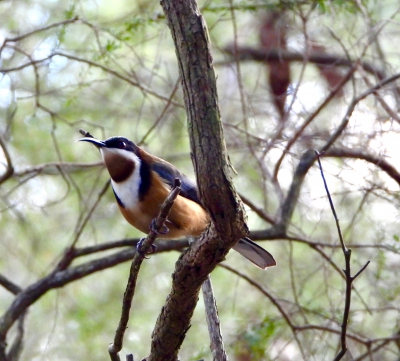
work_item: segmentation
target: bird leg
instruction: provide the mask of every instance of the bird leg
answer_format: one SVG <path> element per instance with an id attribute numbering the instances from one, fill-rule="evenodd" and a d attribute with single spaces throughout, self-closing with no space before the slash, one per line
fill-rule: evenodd
<path id="1" fill-rule="evenodd" d="M 143 252 L 141 250 L 143 243 L 146 238 L 145 237 L 140 239 L 136 246 L 137 252 L 141 253 L 143 256 Z M 152 243 L 151 248 L 146 254 L 151 254 L 156 252 L 157 248 L 157 246 L 153 244 Z M 147 258 L 146 256 L 145 258 Z"/>
<path id="2" fill-rule="evenodd" d="M 164 235 L 168 233 L 169 232 L 169 228 L 164 224 L 162 226 L 160 230 L 157 230 L 156 225 L 156 218 L 155 218 L 151 221 L 150 226 L 150 230 L 154 232 L 158 235 Z"/>

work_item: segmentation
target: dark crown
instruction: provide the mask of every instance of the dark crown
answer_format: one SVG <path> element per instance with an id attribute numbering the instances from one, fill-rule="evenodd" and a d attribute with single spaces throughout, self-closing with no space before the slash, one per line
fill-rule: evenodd
<path id="1" fill-rule="evenodd" d="M 124 137 L 116 136 L 108 138 L 104 141 L 107 148 L 115 148 L 124 150 L 132 152 L 136 154 L 139 148 L 131 141 Z"/>

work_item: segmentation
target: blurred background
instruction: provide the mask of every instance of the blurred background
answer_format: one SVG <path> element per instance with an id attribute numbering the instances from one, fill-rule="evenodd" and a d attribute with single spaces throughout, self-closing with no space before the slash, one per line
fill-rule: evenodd
<path id="1" fill-rule="evenodd" d="M 245 201 L 250 231 L 265 231 L 278 222 L 300 157 L 309 149 L 321 149 L 343 124 L 344 128 L 321 160 L 347 245 L 353 249 L 352 268 L 354 274 L 370 259 L 371 263 L 355 282 L 349 324 L 349 351 L 354 359 L 399 360 L 399 239 L 400 129 L 398 81 L 389 79 L 379 91 L 370 91 L 373 86 L 399 73 L 400 8 L 397 1 L 328 1 L 202 1 L 198 3 L 209 30 L 218 85 L 219 101 L 227 149 L 235 171 L 234 183 Z M 80 127 L 101 139 L 116 135 L 124 135 L 151 153 L 171 162 L 194 180 L 184 105 L 173 41 L 158 1 L 124 0 L 113 1 L 5 0 L 0 2 L 0 253 L 0 274 L 23 289 L 51 272 L 68 246 L 83 247 L 144 236 L 122 219 L 111 189 L 99 196 L 108 178 L 97 151 L 86 144 L 78 143 Z M 232 360 L 329 360 L 337 353 L 344 302 L 343 258 L 336 227 L 318 168 L 313 165 L 302 183 L 286 239 L 269 239 L 258 232 L 254 238 L 273 254 L 279 266 L 263 272 L 232 251 L 225 262 L 255 281 L 270 297 L 231 271 L 217 267 L 212 277 L 226 349 Z M 130 263 L 125 262 L 47 293 L 30 307 L 25 326 L 25 343 L 21 360 L 59 360 L 108 359 L 107 348 L 114 338 Z M 174 251 L 151 256 L 142 266 L 122 354 L 132 353 L 140 359 L 148 355 L 152 329 L 171 286 L 171 275 L 180 252 Z M 201 298 L 179 356 L 183 360 L 212 359 Z M 0 312 L 5 313 L 15 296 L 0 286 Z M 272 299 L 288 314 L 293 325 L 308 328 L 295 334 Z M 101 257 L 97 254 L 73 261 L 75 265 Z M 12 328 L 8 341 L 18 332 Z"/>

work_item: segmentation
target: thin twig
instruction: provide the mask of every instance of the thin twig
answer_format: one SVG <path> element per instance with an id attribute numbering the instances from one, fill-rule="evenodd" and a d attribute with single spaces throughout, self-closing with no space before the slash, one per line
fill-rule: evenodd
<path id="1" fill-rule="evenodd" d="M 114 339 L 113 343 L 109 346 L 108 351 L 112 361 L 119 361 L 120 359 L 118 353 L 122 348 L 124 335 L 128 324 L 132 302 L 136 286 L 136 283 L 140 267 L 144 259 L 154 242 L 158 234 L 158 232 L 164 225 L 165 220 L 167 219 L 169 212 L 181 190 L 180 186 L 181 184 L 180 180 L 176 177 L 174 186 L 170 193 L 162 205 L 159 213 L 154 224 L 154 229 L 151 229 L 148 235 L 141 245 L 141 251 L 135 253 L 131 265 L 129 277 L 124 295 L 121 315 Z"/>
<path id="2" fill-rule="evenodd" d="M 241 193 L 239 195 L 241 199 L 244 204 L 251 208 L 251 210 L 255 212 L 260 218 L 271 224 L 275 224 L 276 223 L 276 219 L 275 221 L 272 216 L 268 215 L 263 208 L 259 207 L 253 203 L 253 201 L 248 198 Z"/>
<path id="3" fill-rule="evenodd" d="M 15 295 L 21 292 L 22 288 L 10 280 L 6 277 L 1 274 L 0 275 L 0 285 L 1 285 L 10 292 Z"/>
<path id="4" fill-rule="evenodd" d="M 12 38 L 6 38 L 3 43 L 13 42 L 17 42 L 25 39 L 40 32 L 46 31 L 48 30 L 56 27 L 68 25 L 75 22 L 79 21 L 79 16 L 75 16 L 75 17 L 70 19 L 59 22 L 54 23 L 42 28 L 36 29 L 32 31 L 16 37 Z"/>
<path id="5" fill-rule="evenodd" d="M 104 162 L 100 162 L 87 163 L 69 162 L 52 162 L 41 164 L 36 165 L 32 167 L 28 167 L 24 169 L 14 171 L 13 176 L 21 178 L 22 177 L 27 176 L 31 174 L 56 175 L 60 175 L 60 167 L 64 173 L 71 173 L 81 171 L 81 170 L 104 166 Z"/>
<path id="6" fill-rule="evenodd" d="M 326 143 L 319 151 L 322 154 L 330 148 L 336 140 L 342 133 L 347 126 L 350 119 L 355 108 L 357 104 L 370 95 L 383 88 L 387 85 L 394 82 L 400 78 L 400 72 L 394 75 L 384 79 L 372 87 L 368 89 L 356 97 L 354 97 L 347 109 L 346 113 L 342 119 L 341 124 L 337 127 L 336 131 L 332 134 Z"/>
<path id="7" fill-rule="evenodd" d="M 202 291 L 205 307 L 206 312 L 206 316 L 208 327 L 210 339 L 210 346 L 211 352 L 213 356 L 213 360 L 218 361 L 227 361 L 228 359 L 227 355 L 224 348 L 223 340 L 220 327 L 220 322 L 216 302 L 214 295 L 210 276 L 209 275 L 202 285 Z"/>
<path id="8" fill-rule="evenodd" d="M 80 237 L 83 232 L 85 227 L 92 215 L 95 210 L 108 189 L 111 181 L 107 181 L 99 193 L 97 199 L 82 222 L 77 231 L 74 239 L 71 244 L 66 250 L 62 258 L 59 262 L 56 268 L 57 271 L 65 269 L 70 265 L 74 258 L 74 249 Z"/>
<path id="9" fill-rule="evenodd" d="M 109 68 L 108 67 L 90 60 L 65 53 L 59 52 L 53 52 L 48 56 L 44 58 L 37 60 L 32 60 L 19 66 L 11 68 L 0 68 L 0 72 L 5 73 L 11 72 L 15 72 L 31 66 L 36 67 L 38 64 L 45 63 L 53 59 L 53 57 L 59 56 L 75 61 L 86 64 L 93 67 L 98 68 L 111 75 L 133 86 L 138 88 L 145 94 L 149 94 L 161 100 L 169 102 L 175 106 L 181 108 L 185 107 L 181 103 L 174 101 L 172 101 L 167 97 L 157 93 L 149 88 L 147 88 L 138 82 L 133 81 L 131 78 Z"/>
<path id="10" fill-rule="evenodd" d="M 317 159 L 319 166 L 324 185 L 328 198 L 333 215 L 335 220 L 338 233 L 343 252 L 346 253 L 348 250 L 345 246 L 342 234 L 340 227 L 339 220 L 330 194 L 324 174 L 320 160 L 320 153 L 316 150 L 315 149 L 316 156 L 317 154 Z"/>
<path id="11" fill-rule="evenodd" d="M 340 148 L 332 148 L 320 155 L 326 157 L 350 158 L 355 159 L 361 159 L 373 164 L 377 166 L 389 176 L 400 186 L 400 173 L 395 167 L 385 160 L 384 156 L 380 155 L 371 154 L 362 149 Z"/>
<path id="12" fill-rule="evenodd" d="M 328 332 L 334 334 L 341 334 L 337 329 L 326 326 L 317 325 L 311 324 L 301 325 L 297 325 L 293 323 L 288 312 L 286 311 L 284 306 L 279 303 L 286 300 L 279 300 L 275 297 L 263 286 L 252 278 L 248 276 L 234 268 L 227 265 L 227 264 L 222 263 L 218 265 L 218 266 L 227 270 L 235 274 L 246 281 L 252 286 L 262 293 L 265 297 L 269 299 L 271 303 L 275 306 L 293 333 L 293 336 L 297 339 L 296 333 L 311 330 L 318 330 Z M 356 342 L 364 345 L 368 342 L 372 342 L 370 340 L 361 337 L 355 334 L 348 334 L 347 336 L 352 340 Z M 300 340 L 297 340 L 298 346 L 301 347 Z M 380 340 L 373 340 L 373 342 L 377 342 Z M 393 341 L 392 336 L 389 341 Z M 395 339 L 400 338 L 398 335 Z"/>
<path id="13" fill-rule="evenodd" d="M 260 291 L 263 295 L 267 297 L 272 304 L 276 307 L 291 330 L 299 348 L 301 349 L 301 343 L 298 337 L 296 332 L 297 330 L 297 326 L 293 324 L 293 323 L 289 315 L 284 308 L 277 300 L 267 289 L 250 277 L 241 272 L 234 268 L 223 263 L 218 265 L 218 266 L 223 268 L 235 274 L 241 278 L 245 280 L 251 285 Z"/>
<path id="14" fill-rule="evenodd" d="M 286 155 L 290 150 L 293 145 L 299 138 L 304 131 L 314 120 L 327 106 L 343 87 L 347 82 L 353 75 L 357 67 L 353 66 L 335 87 L 322 102 L 318 107 L 304 122 L 299 128 L 294 135 L 288 142 L 280 157 L 276 163 L 273 176 L 273 179 L 277 179 L 279 170 L 283 160 Z"/>
<path id="15" fill-rule="evenodd" d="M 171 93 L 167 102 L 162 111 L 151 127 L 150 126 L 146 133 L 142 138 L 137 144 L 139 146 L 143 145 L 148 137 L 163 119 L 165 119 L 165 115 L 167 111 L 172 103 L 172 99 L 173 99 L 179 87 L 180 79 L 181 78 L 178 78 Z"/>
<path id="16" fill-rule="evenodd" d="M 346 277 L 346 282 L 345 303 L 341 328 L 341 335 L 340 337 L 341 349 L 334 359 L 334 361 L 340 361 L 347 352 L 347 325 L 348 327 L 350 309 L 351 301 L 352 283 L 366 268 L 369 265 L 370 261 L 367 262 L 355 275 L 356 276 L 351 276 L 351 249 L 347 248 L 345 245 L 340 227 L 339 221 L 327 184 L 322 167 L 320 159 L 321 154 L 316 150 L 315 151 L 325 189 L 327 194 L 331 209 L 333 215 L 335 220 L 338 233 L 341 245 L 345 260 L 345 268 L 343 271 Z"/>

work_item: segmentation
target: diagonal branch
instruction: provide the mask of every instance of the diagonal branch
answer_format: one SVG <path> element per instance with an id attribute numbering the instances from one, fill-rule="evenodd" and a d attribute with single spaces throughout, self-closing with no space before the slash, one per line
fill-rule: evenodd
<path id="1" fill-rule="evenodd" d="M 181 183 L 179 179 L 175 179 L 174 187 L 167 198 L 162 205 L 159 214 L 156 219 L 154 225 L 154 230 L 152 227 L 148 235 L 144 240 L 141 246 L 140 251 L 136 252 L 132 261 L 128 281 L 124 295 L 121 315 L 120 319 L 113 342 L 108 348 L 111 360 L 116 361 L 120 360 L 118 353 L 122 348 L 124 335 L 128 324 L 133 297 L 136 287 L 136 283 L 139 271 L 146 254 L 150 249 L 154 242 L 160 230 L 161 230 L 175 201 L 181 190 Z"/>

